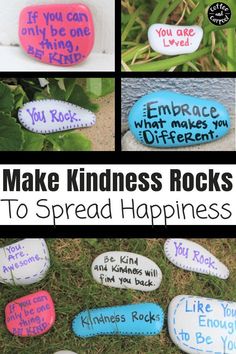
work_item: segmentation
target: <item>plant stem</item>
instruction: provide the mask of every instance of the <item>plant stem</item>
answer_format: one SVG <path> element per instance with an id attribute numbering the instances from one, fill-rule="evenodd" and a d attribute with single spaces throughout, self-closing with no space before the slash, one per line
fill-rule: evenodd
<path id="1" fill-rule="evenodd" d="M 121 40 L 122 42 L 125 41 L 131 29 L 137 18 L 143 10 L 145 7 L 145 5 L 143 5 L 139 7 L 131 16 L 129 21 L 124 30 L 122 34 Z"/>
<path id="2" fill-rule="evenodd" d="M 227 35 L 227 55 L 229 59 L 227 61 L 227 68 L 229 72 L 236 71 L 236 35 L 234 27 L 227 30 L 228 37 Z"/>

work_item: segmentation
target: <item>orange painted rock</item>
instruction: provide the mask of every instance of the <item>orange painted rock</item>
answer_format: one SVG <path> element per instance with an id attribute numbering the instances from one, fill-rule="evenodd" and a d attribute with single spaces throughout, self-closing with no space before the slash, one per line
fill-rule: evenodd
<path id="1" fill-rule="evenodd" d="M 40 291 L 35 293 L 19 298 L 7 304 L 5 311 L 5 319 L 7 328 L 12 335 L 23 337 L 29 337 L 41 335 L 49 331 L 54 324 L 55 320 L 55 310 L 53 301 L 50 295 L 47 291 Z"/>
<path id="2" fill-rule="evenodd" d="M 19 24 L 19 36 L 20 42 L 25 52 L 33 58 L 49 64 L 65 66 L 74 65 L 80 63 L 86 59 L 92 50 L 94 43 L 94 26 L 91 12 L 87 6 L 80 4 L 56 4 L 48 5 L 30 6 L 23 9 L 20 15 Z"/>

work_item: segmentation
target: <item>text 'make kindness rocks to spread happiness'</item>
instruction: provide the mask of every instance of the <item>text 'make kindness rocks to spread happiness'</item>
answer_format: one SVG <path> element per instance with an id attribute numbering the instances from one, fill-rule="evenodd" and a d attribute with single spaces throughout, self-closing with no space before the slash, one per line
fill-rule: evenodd
<path id="1" fill-rule="evenodd" d="M 23 9 L 20 15 L 19 26 L 19 37 L 21 45 L 27 54 L 33 58 L 49 64 L 66 66 L 80 63 L 85 60 L 93 48 L 94 40 L 94 27 L 91 13 L 87 6 L 80 4 L 56 4 L 52 5 L 48 5 L 30 6 Z"/>
<path id="2" fill-rule="evenodd" d="M 176 147 L 193 145 L 210 142 L 218 139 L 228 133 L 230 126 L 230 118 L 228 113 L 224 106 L 216 101 L 212 100 L 203 99 L 168 91 L 160 91 L 151 93 L 142 97 L 135 103 L 130 112 L 128 118 L 130 130 L 138 141 L 147 146 L 163 148 L 167 147 Z"/>
<path id="3" fill-rule="evenodd" d="M 115 251 L 113 252 L 107 252 L 100 255 L 95 259 L 92 265 L 92 274 L 95 280 L 99 283 L 108 286 L 118 288 L 126 288 L 144 291 L 152 291 L 158 288 L 162 279 L 162 274 L 160 268 L 152 261 L 146 257 L 136 254 L 128 252 Z"/>
<path id="4" fill-rule="evenodd" d="M 44 278 L 50 266 L 50 261 L 48 249 L 46 243 L 44 239 L 25 239 L 16 243 L 0 248 L 0 282 L 5 283 L 17 285 L 23 285 L 32 284 L 37 282 Z"/>
<path id="5" fill-rule="evenodd" d="M 84 338 L 99 335 L 136 335 L 152 336 L 160 333 L 163 327 L 164 315 L 162 308 L 158 304 L 152 303 L 142 303 L 138 304 L 135 304 L 120 306 L 101 308 L 87 310 L 80 313 L 74 318 L 72 325 L 73 332 L 78 336 Z"/>
<path id="6" fill-rule="evenodd" d="M 190 53 L 195 52 L 198 48 L 202 39 L 203 35 L 203 31 L 201 27 L 197 26 L 178 26 L 163 24 L 153 24 L 148 31 L 148 37 L 151 48 L 155 51 L 165 55 L 174 55 Z"/>
<path id="7" fill-rule="evenodd" d="M 67 102 L 56 100 L 42 100 L 29 102 L 24 105 L 18 112 L 18 117 L 21 124 L 27 129 L 33 132 L 38 133 L 50 133 L 67 130 L 79 128 L 89 127 L 95 124 L 96 120 L 96 117 L 93 112 L 83 108 Z"/>
<path id="8" fill-rule="evenodd" d="M 164 247 L 165 253 L 168 259 L 174 264 L 178 267 L 182 268 L 189 271 L 194 271 L 200 273 L 212 275 L 217 277 L 221 279 L 227 279 L 229 276 L 229 271 L 227 267 L 208 251 L 203 247 L 196 243 L 185 239 L 167 239 Z"/>
<path id="9" fill-rule="evenodd" d="M 173 342 L 183 351 L 190 354 L 236 354 L 236 303 L 194 296 L 181 295 L 174 298 L 169 305 L 168 314 L 168 326 L 170 335 Z"/>
<path id="10" fill-rule="evenodd" d="M 8 304 L 5 309 L 5 320 L 7 328 L 9 332 L 16 336 L 25 337 L 37 336 L 48 332 L 53 325 L 55 321 L 55 310 L 53 301 L 50 295 L 47 291 L 40 291 L 33 294 L 28 295 L 17 299 L 9 303 Z"/>

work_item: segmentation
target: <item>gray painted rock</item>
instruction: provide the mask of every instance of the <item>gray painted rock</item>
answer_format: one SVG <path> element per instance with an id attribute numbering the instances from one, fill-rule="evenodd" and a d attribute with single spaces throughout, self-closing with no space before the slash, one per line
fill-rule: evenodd
<path id="1" fill-rule="evenodd" d="M 107 286 L 126 289 L 125 288 L 143 291 L 153 291 L 159 287 L 162 279 L 162 274 L 160 268 L 151 260 L 144 256 L 128 252 L 115 251 L 113 252 L 107 252 L 100 255 L 95 259 L 91 267 L 93 278 L 99 283 Z"/>
<path id="2" fill-rule="evenodd" d="M 236 338 L 235 334 L 236 312 L 236 302 L 231 302 L 205 298 L 196 296 L 181 295 L 174 298 L 169 305 L 168 314 L 168 323 L 169 333 L 172 340 L 182 351 L 191 354 L 236 354 Z"/>
<path id="3" fill-rule="evenodd" d="M 164 247 L 165 253 L 168 259 L 175 265 L 186 270 L 206 274 L 212 275 L 222 279 L 227 279 L 229 276 L 229 271 L 227 267 L 208 251 L 203 247 L 196 243 L 185 239 L 167 239 Z"/>

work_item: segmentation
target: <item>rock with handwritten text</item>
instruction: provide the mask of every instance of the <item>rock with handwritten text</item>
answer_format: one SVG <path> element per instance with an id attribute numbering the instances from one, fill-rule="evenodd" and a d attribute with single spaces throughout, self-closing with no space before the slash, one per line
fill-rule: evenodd
<path id="1" fill-rule="evenodd" d="M 9 332 L 16 336 L 25 337 L 29 337 L 41 335 L 49 331 L 54 324 L 55 320 L 55 310 L 53 301 L 50 295 L 47 291 L 40 291 L 33 294 L 28 295 L 17 299 L 7 304 L 5 311 L 5 320 L 7 328 Z"/>
<path id="2" fill-rule="evenodd" d="M 61 350 L 63 351 L 59 351 L 53 354 L 77 354 L 74 352 L 66 350 Z"/>
<path id="3" fill-rule="evenodd" d="M 0 249 L 0 282 L 3 283 L 15 285 L 26 285 L 36 283 L 44 278 L 50 266 L 50 259 L 48 249 L 46 243 L 44 239 L 24 239 L 20 241 L 12 244 L 11 244 Z"/>
<path id="4" fill-rule="evenodd" d="M 169 305 L 168 314 L 168 325 L 170 336 L 173 342 L 183 351 L 190 354 L 236 354 L 236 338 L 235 334 L 236 312 L 236 303 L 232 302 L 187 295 L 181 295 L 174 298 Z"/>
<path id="5" fill-rule="evenodd" d="M 74 65 L 80 63 L 86 59 L 92 50 L 94 43 L 94 28 L 92 15 L 88 7 L 82 4 L 77 4 L 61 4 L 45 5 L 29 6 L 23 9 L 20 15 L 19 24 L 19 36 L 20 42 L 25 52 L 30 56 L 42 62 L 62 66 Z"/>
<path id="6" fill-rule="evenodd" d="M 46 134 L 55 132 L 62 131 L 79 128 L 89 127 L 95 124 L 96 120 L 94 113 L 88 110 L 70 103 L 64 101 L 54 100 L 49 99 L 47 100 L 32 101 L 25 104 L 18 112 L 18 117 L 21 124 L 27 129 L 33 132 Z"/>
<path id="7" fill-rule="evenodd" d="M 107 252 L 100 255 L 95 259 L 92 265 L 92 274 L 95 280 L 99 283 L 107 286 L 126 289 L 126 288 L 144 291 L 151 291 L 157 289 L 160 285 L 162 278 L 162 273 L 159 267 L 151 260 L 144 256 L 128 252 L 115 251 L 113 252 Z"/>
<path id="8" fill-rule="evenodd" d="M 142 97 L 135 103 L 130 112 L 128 118 L 130 130 L 136 139 L 143 144 L 150 147 L 156 147 L 163 148 L 185 146 L 193 145 L 210 142 L 219 139 L 229 132 L 230 126 L 230 117 L 225 107 L 216 101 L 198 98 L 169 91 L 161 91 L 151 93 Z"/>
<path id="9" fill-rule="evenodd" d="M 142 303 L 140 304 L 134 304 L 121 306 L 101 308 L 93 309 L 84 311 L 78 314 L 73 321 L 72 328 L 75 334 L 80 337 L 90 337 L 100 335 L 111 335 L 148 336 L 159 334 L 163 328 L 164 316 L 162 308 L 158 304 L 152 303 Z"/>
<path id="10" fill-rule="evenodd" d="M 203 247 L 196 243 L 185 239 L 167 239 L 164 246 L 165 253 L 168 259 L 174 264 L 178 267 L 182 268 L 186 270 L 206 274 L 212 275 L 222 279 L 227 279 L 229 276 L 229 271 L 227 267 L 222 263 L 213 255 Z"/>
<path id="11" fill-rule="evenodd" d="M 198 48 L 202 39 L 203 35 L 203 31 L 201 27 L 197 26 L 179 26 L 163 24 L 152 24 L 148 31 L 148 37 L 151 48 L 155 51 L 165 55 L 174 55 L 190 53 L 195 52 Z"/>

